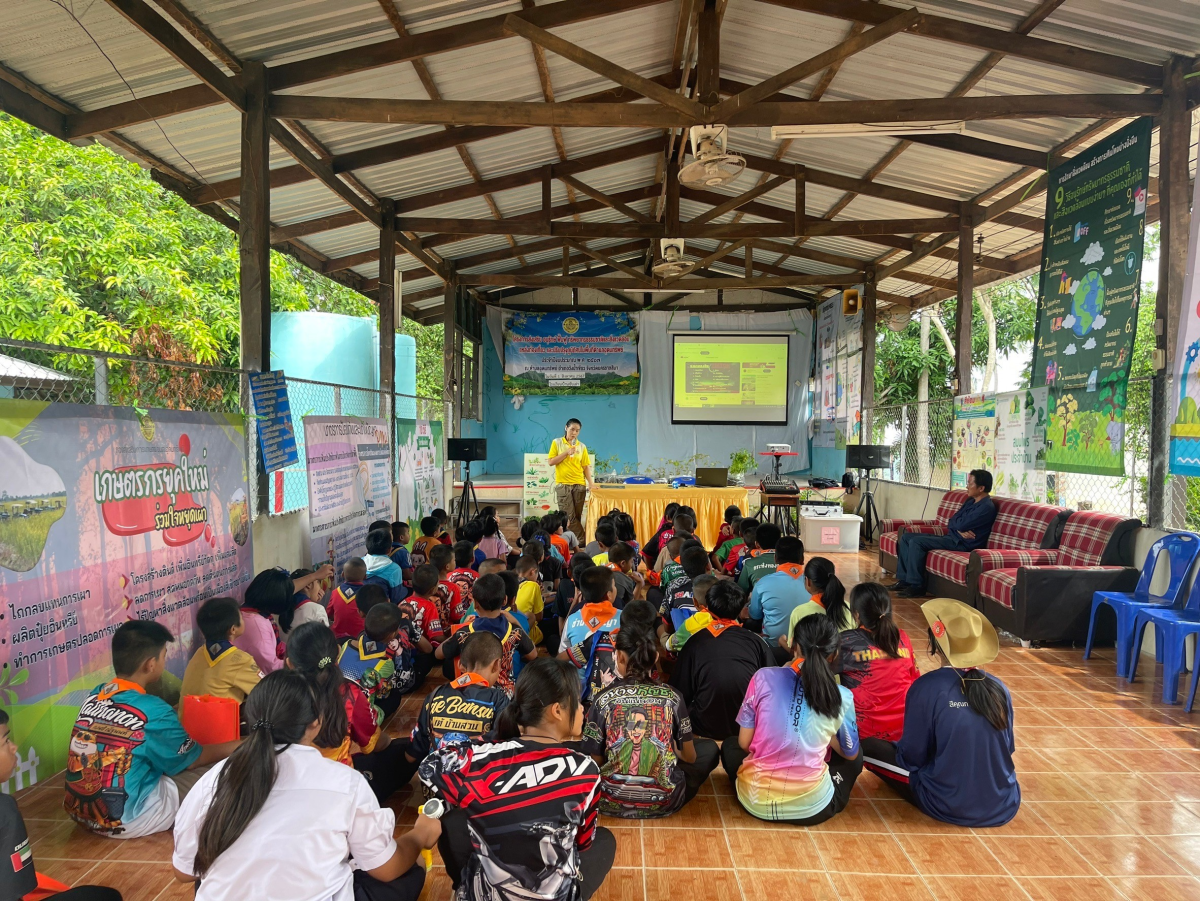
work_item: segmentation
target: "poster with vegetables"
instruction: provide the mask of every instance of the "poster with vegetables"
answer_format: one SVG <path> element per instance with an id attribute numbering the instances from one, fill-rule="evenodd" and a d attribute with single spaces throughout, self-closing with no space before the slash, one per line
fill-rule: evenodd
<path id="1" fill-rule="evenodd" d="M 951 488 L 965 488 L 969 471 L 976 469 L 993 470 L 995 463 L 996 398 L 993 393 L 961 396 L 954 399 L 954 414 L 952 429 Z"/>
<path id="2" fill-rule="evenodd" d="M 1038 388 L 996 394 L 996 428 L 995 443 L 994 494 L 1045 504 L 1047 496 L 1046 487 L 1045 439 L 1048 422 L 1048 388 Z"/>
<path id="3" fill-rule="evenodd" d="M 1124 475 L 1124 423 L 1127 382 L 1135 333 L 1148 191 L 1151 120 L 1143 117 L 1050 171 L 1048 176 L 1047 203 L 1032 376 L 1032 386 L 1050 388 L 1050 425 L 1047 435 L 1047 466 L 1050 470 L 1116 475 Z"/>
<path id="4" fill-rule="evenodd" d="M 553 465 L 551 466 L 545 453 L 535 454 L 524 454 L 522 520 L 534 516 L 540 517 L 557 508 Z"/>

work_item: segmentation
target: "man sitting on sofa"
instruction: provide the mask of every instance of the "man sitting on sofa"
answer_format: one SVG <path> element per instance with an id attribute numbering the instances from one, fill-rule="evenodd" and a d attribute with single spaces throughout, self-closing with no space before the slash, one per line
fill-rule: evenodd
<path id="1" fill-rule="evenodd" d="M 948 535 L 934 535 L 907 533 L 901 535 L 897 548 L 896 582 L 889 587 L 907 597 L 923 597 L 926 593 L 926 556 L 929 551 L 938 549 L 969 551 L 985 546 L 997 514 L 997 509 L 989 494 L 993 485 L 993 476 L 987 470 L 974 470 L 969 473 L 966 486 L 968 499 L 948 522 Z"/>

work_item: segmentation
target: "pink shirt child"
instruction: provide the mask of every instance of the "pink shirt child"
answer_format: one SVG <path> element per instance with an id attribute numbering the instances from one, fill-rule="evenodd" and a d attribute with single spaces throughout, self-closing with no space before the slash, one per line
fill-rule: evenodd
<path id="1" fill-rule="evenodd" d="M 278 653 L 281 643 L 272 620 L 256 611 L 245 607 L 242 610 L 245 631 L 233 640 L 233 645 L 253 656 L 264 675 L 279 669 L 283 666 L 283 660 Z"/>

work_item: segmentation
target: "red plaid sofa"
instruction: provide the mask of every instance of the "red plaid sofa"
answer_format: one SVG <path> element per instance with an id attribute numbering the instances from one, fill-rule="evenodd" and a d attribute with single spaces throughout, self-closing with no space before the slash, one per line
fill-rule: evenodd
<path id="1" fill-rule="evenodd" d="M 1066 521 L 1057 548 L 1015 551 L 984 549 L 973 552 L 969 567 L 977 579 L 976 607 L 996 626 L 1026 641 L 1086 641 L 1092 596 L 1096 590 L 1133 591 L 1140 573 L 1132 564 L 1135 533 L 1142 522 L 1113 514 L 1089 511 L 1072 513 Z M 1112 640 L 1112 634 L 1096 638 Z"/>
<path id="2" fill-rule="evenodd" d="M 1002 551 L 1023 552 L 1056 547 L 1069 511 L 1061 508 L 1008 498 L 992 497 L 999 510 L 986 547 Z M 925 558 L 928 574 L 927 589 L 934 597 L 951 597 L 974 605 L 979 567 L 972 568 L 973 555 L 970 551 L 934 550 Z M 913 530 L 903 525 L 902 530 L 928 534 L 946 534 L 947 530 L 943 523 L 931 528 L 925 525 Z M 899 540 L 899 529 L 895 539 L 890 541 L 892 568 L 894 573 L 895 550 Z M 880 565 L 888 569 L 884 559 L 884 540 L 880 537 Z M 946 522 L 962 504 L 956 497 L 953 510 L 946 518 Z M 965 501 L 965 492 L 949 492 L 961 495 Z M 944 499 L 939 514 L 946 505 Z"/>
<path id="3" fill-rule="evenodd" d="M 947 523 L 967 499 L 965 490 L 951 490 L 944 495 L 939 503 L 934 519 L 930 520 L 887 519 L 880 521 L 879 558 L 881 568 L 893 574 L 896 570 L 896 553 L 899 537 L 904 531 L 922 534 L 943 535 L 947 533 Z"/>

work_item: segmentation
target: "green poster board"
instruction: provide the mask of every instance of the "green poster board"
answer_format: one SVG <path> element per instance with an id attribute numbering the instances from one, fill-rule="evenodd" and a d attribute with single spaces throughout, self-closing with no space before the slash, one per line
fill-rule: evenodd
<path id="1" fill-rule="evenodd" d="M 1126 388 L 1135 333 L 1147 203 L 1151 120 L 1143 117 L 1049 172 L 1043 251 L 1032 376 L 1033 387 L 1050 387 L 1050 424 L 1047 434 L 1046 464 L 1049 470 L 1116 475 L 1124 475 L 1123 437 Z"/>

